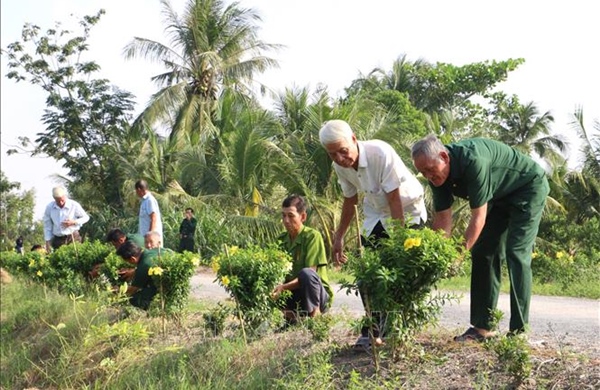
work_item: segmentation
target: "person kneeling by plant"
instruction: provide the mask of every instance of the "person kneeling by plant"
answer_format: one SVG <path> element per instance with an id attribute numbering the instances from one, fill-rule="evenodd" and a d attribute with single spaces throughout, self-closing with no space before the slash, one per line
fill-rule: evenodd
<path id="1" fill-rule="evenodd" d="M 280 235 L 278 239 L 282 250 L 286 251 L 292 258 L 292 267 L 285 279 L 284 283 L 276 286 L 273 291 L 273 295 L 277 297 L 284 291 L 292 292 L 287 300 L 284 309 L 284 315 L 288 324 L 296 322 L 298 316 L 306 315 L 313 317 L 326 312 L 331 305 L 333 292 L 328 280 L 327 267 L 327 260 L 324 242 L 320 233 L 316 230 L 303 225 L 307 217 L 305 200 L 300 195 L 291 195 L 282 202 L 282 220 L 287 232 Z"/>
<path id="2" fill-rule="evenodd" d="M 152 300 L 157 293 L 157 288 L 154 284 L 149 271 L 153 267 L 155 267 L 155 261 L 159 252 L 155 250 L 145 250 L 131 241 L 127 241 L 118 248 L 116 253 L 126 261 L 136 266 L 131 283 L 126 290 L 126 294 L 131 297 L 129 301 L 134 306 L 147 310 Z"/>

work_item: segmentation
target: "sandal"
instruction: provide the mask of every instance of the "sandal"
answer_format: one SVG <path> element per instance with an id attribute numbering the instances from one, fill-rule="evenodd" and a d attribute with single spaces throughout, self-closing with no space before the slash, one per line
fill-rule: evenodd
<path id="1" fill-rule="evenodd" d="M 459 336 L 456 336 L 452 339 L 457 342 L 462 342 L 471 341 L 482 342 L 486 340 L 495 337 L 491 335 L 489 336 L 485 336 L 478 332 L 475 328 L 471 327 L 470 326 L 463 334 Z"/>

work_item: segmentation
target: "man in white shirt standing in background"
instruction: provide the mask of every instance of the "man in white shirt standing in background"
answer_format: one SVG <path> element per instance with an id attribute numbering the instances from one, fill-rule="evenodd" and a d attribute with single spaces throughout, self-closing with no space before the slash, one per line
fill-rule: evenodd
<path id="1" fill-rule="evenodd" d="M 51 248 L 55 250 L 63 245 L 75 242 L 81 242 L 81 238 L 79 231 L 82 225 L 89 221 L 89 216 L 78 202 L 68 198 L 65 187 L 59 186 L 52 189 L 52 194 L 54 201 L 47 205 L 43 218 L 44 228 L 44 235 L 46 246 L 46 251 L 50 252 Z"/>
<path id="2" fill-rule="evenodd" d="M 149 192 L 147 182 L 144 180 L 138 180 L 135 184 L 136 195 L 141 198 L 141 202 L 139 212 L 139 224 L 138 233 L 145 237 L 148 232 L 157 232 L 160 236 L 163 242 L 163 229 L 160 210 L 158 203 L 154 196 Z"/>

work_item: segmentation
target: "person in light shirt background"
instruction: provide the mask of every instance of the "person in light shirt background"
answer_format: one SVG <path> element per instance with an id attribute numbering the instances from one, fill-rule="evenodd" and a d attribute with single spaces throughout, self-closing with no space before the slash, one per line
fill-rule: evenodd
<path id="1" fill-rule="evenodd" d="M 149 190 L 148 183 L 144 180 L 138 180 L 135 184 L 135 190 L 137 195 L 141 200 L 139 211 L 139 221 L 138 234 L 145 237 L 148 232 L 157 232 L 161 238 L 161 248 L 162 246 L 163 228 L 161 214 L 157 200 L 155 198 Z"/>
<path id="2" fill-rule="evenodd" d="M 79 203 L 74 200 L 68 198 L 66 189 L 61 186 L 53 188 L 52 193 L 54 201 L 48 204 L 45 210 L 43 219 L 44 229 L 44 236 L 47 252 L 58 249 L 62 245 L 69 244 L 75 242 L 81 242 L 81 237 L 79 233 L 80 227 L 91 219 Z"/>

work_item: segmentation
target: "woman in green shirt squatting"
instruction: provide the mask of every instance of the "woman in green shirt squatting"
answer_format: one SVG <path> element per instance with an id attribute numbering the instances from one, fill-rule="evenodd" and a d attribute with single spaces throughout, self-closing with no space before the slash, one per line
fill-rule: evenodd
<path id="1" fill-rule="evenodd" d="M 291 195 L 282 202 L 282 221 L 287 231 L 278 237 L 282 249 L 289 253 L 292 258 L 293 263 L 291 271 L 286 277 L 284 283 L 275 287 L 273 295 L 277 296 L 284 291 L 290 291 L 291 295 L 286 302 L 284 309 L 284 314 L 288 324 L 296 322 L 298 316 L 308 316 L 313 317 L 326 312 L 331 305 L 333 294 L 327 275 L 327 260 L 324 242 L 320 233 L 316 230 L 303 225 L 307 217 L 305 200 L 300 195 Z"/>

